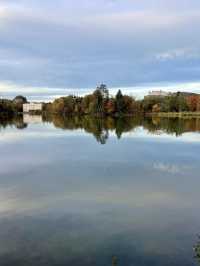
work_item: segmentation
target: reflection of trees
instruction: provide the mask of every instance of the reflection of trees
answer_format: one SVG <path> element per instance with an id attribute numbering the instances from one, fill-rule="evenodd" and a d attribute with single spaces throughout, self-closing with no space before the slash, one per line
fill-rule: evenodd
<path id="1" fill-rule="evenodd" d="M 44 118 L 44 121 L 52 121 L 56 127 L 73 130 L 76 129 L 83 129 L 87 132 L 93 134 L 97 141 L 101 143 L 101 144 L 105 144 L 108 139 L 109 135 L 109 131 L 115 131 L 116 134 L 118 138 L 120 138 L 124 132 L 128 132 L 141 124 L 141 118 L 129 117 L 119 117 L 121 118 L 107 117 L 81 116 L 63 116 L 53 115 L 53 116 L 46 118 Z"/>
<path id="2" fill-rule="evenodd" d="M 185 132 L 200 132 L 200 118 L 180 119 L 182 118 L 167 118 L 149 117 L 145 118 L 140 116 L 112 117 L 108 116 L 104 117 L 86 116 L 72 116 L 53 115 L 49 116 L 43 116 L 43 122 L 52 122 L 54 126 L 59 128 L 73 130 L 82 129 L 91 134 L 92 134 L 99 143 L 104 144 L 106 143 L 109 137 L 109 132 L 114 132 L 118 138 L 122 137 L 123 133 L 133 131 L 137 127 L 141 126 L 146 129 L 150 132 L 154 134 L 160 134 L 164 133 L 169 134 L 175 134 L 177 137 Z M 15 125 L 15 127 L 19 129 L 23 129 L 27 127 L 27 124 L 23 122 L 23 116 L 12 116 L 10 117 L 0 117 L 0 128 L 4 128 L 10 125 Z"/>
<path id="3" fill-rule="evenodd" d="M 162 118 L 160 119 L 150 118 L 145 120 L 144 125 L 150 132 L 155 132 L 162 129 L 163 133 L 172 134 L 176 134 L 176 136 L 177 136 L 181 135 L 184 131 L 184 122 L 182 119 L 176 118 Z"/>
<path id="4" fill-rule="evenodd" d="M 118 138 L 120 139 L 123 133 L 131 131 L 135 128 L 141 125 L 142 121 L 142 118 L 138 116 L 139 117 L 120 117 L 116 119 L 115 124 L 115 132 Z"/>
<path id="5" fill-rule="evenodd" d="M 118 260 L 116 256 L 113 256 L 112 259 L 112 266 L 117 266 L 118 262 L 117 264 Z"/>
<path id="6" fill-rule="evenodd" d="M 170 134 L 174 134 L 177 136 L 181 135 L 186 132 L 200 132 L 200 119 L 198 118 L 182 119 L 184 118 L 153 118 L 149 117 L 149 118 L 144 119 L 143 123 L 142 123 L 145 128 L 148 129 L 149 132 L 155 133 L 159 131 L 161 131 L 164 133 Z"/>
<path id="7" fill-rule="evenodd" d="M 24 129 L 28 126 L 27 124 L 23 122 L 23 116 L 19 116 L 20 115 L 16 116 L 8 116 L 4 117 L 6 116 L 0 118 L 0 129 L 2 128 L 6 128 L 8 126 L 13 126 L 13 125 L 18 129 Z"/>
<path id="8" fill-rule="evenodd" d="M 194 247 L 195 257 L 199 264 L 200 264 L 200 236 L 198 237 L 199 239 L 195 246 Z"/>
<path id="9" fill-rule="evenodd" d="M 27 123 L 21 122 L 21 121 L 15 124 L 15 125 L 17 129 L 23 129 L 27 128 L 28 124 L 27 126 Z"/>
<path id="10" fill-rule="evenodd" d="M 79 117 L 73 116 L 68 117 L 60 116 L 52 116 L 50 120 L 54 123 L 55 126 L 65 129 L 83 129 L 87 132 L 93 134 L 99 143 L 105 144 L 109 136 L 109 131 L 114 131 L 117 137 L 121 138 L 122 134 L 126 132 L 132 131 L 136 127 L 142 126 L 150 132 L 155 133 L 160 133 L 175 134 L 177 137 L 185 132 L 193 132 L 195 131 L 200 132 L 200 119 L 194 118 L 190 119 L 172 118 L 157 118 L 147 117 L 149 118 L 136 117 L 130 116 L 132 117 L 103 117 L 83 116 Z"/>

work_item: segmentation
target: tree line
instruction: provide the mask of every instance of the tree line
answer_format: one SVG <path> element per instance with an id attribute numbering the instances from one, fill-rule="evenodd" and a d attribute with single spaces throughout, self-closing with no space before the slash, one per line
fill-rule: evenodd
<path id="1" fill-rule="evenodd" d="M 132 114 L 140 111 L 141 110 L 140 106 L 140 102 L 135 100 L 134 98 L 127 95 L 122 94 L 121 89 L 117 92 L 116 96 L 110 96 L 109 91 L 106 85 L 102 84 L 91 94 L 81 97 L 70 95 L 66 97 L 62 97 L 57 99 L 52 103 L 45 104 L 44 109 L 47 113 L 66 114 L 84 114 L 107 115 L 115 115 Z"/>
<path id="2" fill-rule="evenodd" d="M 141 100 L 137 100 L 133 97 L 126 95 L 122 94 L 120 89 L 115 96 L 110 96 L 106 85 L 102 84 L 101 86 L 97 87 L 95 91 L 91 94 L 87 95 L 83 97 L 72 96 L 62 97 L 57 99 L 52 103 L 46 104 L 44 108 L 47 113 L 68 114 L 85 114 L 108 115 L 112 115 L 116 116 L 138 114 L 152 113 L 167 112 L 200 112 L 200 95 L 198 94 L 176 92 L 178 93 L 172 93 L 167 96 L 147 96 Z"/>
<path id="3" fill-rule="evenodd" d="M 12 117 L 17 114 L 23 112 L 23 104 L 26 103 L 27 103 L 27 99 L 23 96 L 19 95 L 20 96 L 16 96 L 13 100 L 4 99 L 0 99 L 0 118 L 8 118 Z"/>
<path id="4" fill-rule="evenodd" d="M 122 94 L 120 89 L 115 96 L 110 95 L 107 86 L 102 84 L 96 88 L 94 92 L 83 97 L 76 96 L 72 95 L 67 96 L 56 99 L 51 103 L 43 103 L 43 112 L 49 114 L 55 114 L 70 115 L 74 114 L 79 115 L 90 115 L 105 116 L 103 115 L 118 116 L 150 113 L 169 112 L 200 112 L 200 94 L 186 94 L 179 92 L 171 94 L 167 96 L 147 96 L 141 100 L 137 100 L 133 97 L 126 95 Z M 0 99 L 0 116 L 5 115 L 10 115 L 22 112 L 23 110 L 23 104 L 27 102 L 26 98 L 22 96 L 17 96 L 12 100 Z"/>
<path id="5" fill-rule="evenodd" d="M 167 96 L 146 96 L 142 101 L 142 107 L 144 112 L 150 112 L 154 113 L 159 112 L 200 112 L 200 95 L 198 94 L 176 92 L 178 93 L 174 93 Z"/>

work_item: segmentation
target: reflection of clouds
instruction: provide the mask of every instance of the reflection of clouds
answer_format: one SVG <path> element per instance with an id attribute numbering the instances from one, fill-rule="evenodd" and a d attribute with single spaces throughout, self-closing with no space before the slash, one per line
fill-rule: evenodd
<path id="1" fill-rule="evenodd" d="M 12 210 L 13 212 L 13 206 L 15 206 L 15 197 L 13 191 L 14 191 L 13 188 L 1 188 L 0 191 L 0 214 L 5 213 L 7 213 Z"/>
<path id="2" fill-rule="evenodd" d="M 147 181 L 147 185 L 133 185 L 130 180 L 122 186 L 118 187 L 113 186 L 109 187 L 109 185 L 96 183 L 91 184 L 86 181 L 81 181 L 79 178 L 77 186 L 71 186 L 71 181 L 67 182 L 66 186 L 64 187 L 61 182 L 56 184 L 51 184 L 50 187 L 55 186 L 54 190 L 48 188 L 48 184 L 38 191 L 38 185 L 34 184 L 16 186 L 9 189 L 0 189 L 0 211 L 1 215 L 8 215 L 26 213 L 26 212 L 30 213 L 47 210 L 51 211 L 64 208 L 73 209 L 74 212 L 78 212 L 83 208 L 92 213 L 101 209 L 101 206 L 114 207 L 114 206 L 120 209 L 126 208 L 130 208 L 133 210 L 137 208 L 142 208 L 146 210 L 153 207 L 166 207 L 174 209 L 178 208 L 180 209 L 188 207 L 194 207 L 195 205 L 192 198 L 183 203 L 181 195 L 179 192 L 157 188 L 151 188 L 149 183 Z M 42 177 L 40 182 L 46 182 Z M 48 183 L 52 183 L 50 179 Z"/>
<path id="3" fill-rule="evenodd" d="M 64 137 L 69 136 L 67 137 L 76 136 L 83 136 L 90 135 L 83 130 L 84 129 L 70 130 L 66 130 L 68 129 L 62 130 L 57 128 L 57 129 L 52 126 L 47 126 L 47 125 L 36 127 L 35 128 L 35 125 L 28 129 L 22 131 L 22 130 L 13 129 L 8 129 L 8 128 L 2 131 L 0 131 L 0 144 L 13 142 L 17 142 L 22 141 L 27 138 L 38 139 L 58 138 Z"/>
<path id="4" fill-rule="evenodd" d="M 125 138 L 133 138 L 144 139 L 149 140 L 154 139 L 157 141 L 173 141 L 178 142 L 176 141 L 187 142 L 200 142 L 200 133 L 196 132 L 183 133 L 182 135 L 176 136 L 174 132 L 174 134 L 168 134 L 166 133 L 161 130 L 153 132 L 149 132 L 149 130 L 141 127 L 137 127 L 132 131 L 123 133 L 122 137 Z"/>
<path id="5" fill-rule="evenodd" d="M 179 174 L 183 172 L 185 169 L 186 171 L 186 168 L 182 166 L 170 164 L 166 164 L 161 162 L 158 162 L 153 164 L 153 168 L 160 171 L 169 173 L 174 174 L 179 173 Z"/>
<path id="6" fill-rule="evenodd" d="M 83 129 L 72 129 L 74 130 L 56 128 L 51 124 L 41 124 L 43 123 L 35 125 L 31 125 L 30 123 L 28 128 L 23 130 L 24 131 L 11 128 L 7 128 L 0 131 L 0 145 L 4 143 L 15 142 L 23 141 L 26 138 L 38 139 L 59 138 L 66 137 L 87 136 L 91 135 Z M 148 129 L 144 129 L 144 128 L 140 126 L 128 132 L 123 132 L 122 137 L 123 139 L 128 138 L 135 138 L 143 140 L 170 141 L 192 142 L 197 143 L 195 142 L 200 142 L 200 133 L 196 132 L 183 133 L 182 135 L 178 136 L 174 134 L 167 134 L 161 130 L 153 132 L 149 132 Z M 112 130 L 109 130 L 109 137 L 116 137 L 116 133 Z"/>
<path id="7" fill-rule="evenodd" d="M 1 175 L 10 174 L 17 174 L 18 172 L 19 171 L 26 172 L 28 165 L 28 170 L 34 169 L 35 170 L 42 166 L 43 165 L 49 162 L 49 160 L 48 158 L 41 155 L 42 154 L 30 153 L 26 153 L 22 154 L 21 152 L 20 156 L 13 155 L 7 156 L 1 159 L 1 164 L 0 173 Z"/>
<path id="8" fill-rule="evenodd" d="M 191 170 L 190 180 L 179 188 L 178 183 L 179 179 L 179 175 L 188 169 L 177 160 L 176 154 L 170 153 L 170 158 L 175 160 L 178 164 L 163 163 L 168 159 L 166 159 L 167 153 L 162 152 L 149 142 L 149 144 L 143 141 L 147 139 L 163 140 L 162 136 L 155 136 L 149 133 L 141 127 L 136 128 L 134 131 L 123 134 L 128 141 L 116 143 L 111 142 L 104 148 L 95 145 L 96 142 L 91 142 L 91 147 L 84 145 L 83 140 L 79 141 L 81 136 L 90 135 L 82 130 L 63 130 L 55 127 L 51 124 L 45 124 L 41 125 L 35 124 L 22 131 L 15 129 L 9 127 L 2 131 L 0 142 L 6 144 L 1 146 L 1 164 L 0 173 L 2 177 L 0 179 L 0 214 L 11 212 L 17 213 L 37 211 L 64 205 L 71 203 L 77 202 L 80 209 L 81 203 L 88 207 L 90 204 L 111 206 L 111 205 L 134 208 L 140 207 L 146 210 L 150 207 L 166 207 L 174 208 L 193 207 L 197 205 L 195 199 L 196 195 L 195 189 L 197 180 L 193 178 L 197 175 L 196 168 Z M 157 181 L 163 181 L 162 172 L 177 174 L 173 176 L 173 180 L 169 178 L 166 182 L 174 182 L 170 188 L 164 185 L 160 186 Z M 55 137 L 62 138 L 70 136 L 80 136 L 72 143 L 70 137 L 68 141 L 60 142 L 52 141 Z M 193 191 L 183 203 L 182 189 L 188 189 L 188 185 Z M 164 139 L 176 141 L 183 138 L 164 135 Z M 189 150 L 185 148 L 194 146 L 181 144 L 184 150 L 181 155 L 187 150 L 187 157 Z M 128 138 L 135 138 L 133 149 Z M 191 156 L 197 158 L 193 148 L 190 152 Z M 20 141 L 20 145 L 12 143 L 12 141 Z M 50 141 L 45 141 L 41 138 L 50 138 Z M 151 169 L 144 167 L 149 164 L 150 161 Z M 154 152 L 155 158 L 148 156 Z M 159 172 L 152 171 L 152 158 L 153 160 L 153 169 Z M 197 132 L 188 136 L 196 135 L 200 136 Z M 158 143 L 161 149 L 164 144 Z M 173 149 L 174 143 L 170 143 L 171 146 Z M 116 133 L 111 132 L 110 137 Z M 140 138 L 141 142 L 137 143 Z M 127 152 L 123 153 L 122 149 Z M 36 139 L 35 143 L 32 139 Z M 41 143 L 38 139 L 42 139 Z"/>

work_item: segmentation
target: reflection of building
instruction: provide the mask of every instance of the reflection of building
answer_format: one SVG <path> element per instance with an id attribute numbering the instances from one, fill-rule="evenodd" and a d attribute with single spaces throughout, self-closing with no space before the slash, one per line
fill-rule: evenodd
<path id="1" fill-rule="evenodd" d="M 26 113 L 24 114 L 23 115 L 23 122 L 27 124 L 31 124 L 42 123 L 42 116 L 38 115 L 31 115 Z"/>
<path id="2" fill-rule="evenodd" d="M 114 256 L 112 258 L 112 266 L 117 266 L 118 262 L 117 264 L 117 258 L 118 257 Z"/>
<path id="3" fill-rule="evenodd" d="M 24 104 L 23 105 L 23 112 L 26 113 L 40 111 L 42 111 L 42 103 L 26 103 Z"/>

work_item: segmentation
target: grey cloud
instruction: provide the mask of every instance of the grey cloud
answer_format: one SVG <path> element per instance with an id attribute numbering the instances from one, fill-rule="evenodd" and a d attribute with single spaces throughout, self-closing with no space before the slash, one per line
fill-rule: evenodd
<path id="1" fill-rule="evenodd" d="M 152 3 L 152 9 L 149 8 L 149 4 L 143 0 L 135 11 L 130 1 L 109 1 L 108 8 L 104 7 L 105 1 L 95 1 L 91 4 L 87 1 L 80 2 L 78 10 L 82 10 L 84 2 L 90 11 L 95 10 L 89 15 L 88 11 L 83 10 L 83 14 L 76 12 L 69 14 L 75 8 L 74 4 L 67 1 L 59 1 L 54 13 L 54 5 L 48 1 L 18 1 L 18 9 L 15 1 L 2 1 L 7 9 L 7 15 L 3 16 L 0 31 L 0 72 L 2 81 L 10 81 L 16 84 L 31 86 L 66 87 L 84 87 L 93 86 L 99 82 L 105 82 L 112 86 L 126 86 L 140 83 L 180 81 L 191 81 L 198 80 L 199 76 L 198 48 L 200 44 L 199 32 L 200 20 L 200 14 L 192 9 L 197 5 L 192 0 L 189 11 L 181 13 L 163 11 L 160 5 L 164 1 L 157 1 L 160 13 L 151 10 L 156 8 Z M 170 10 L 174 10 L 179 1 L 174 4 L 170 1 L 168 5 Z M 186 8 L 187 3 L 183 2 Z"/>

